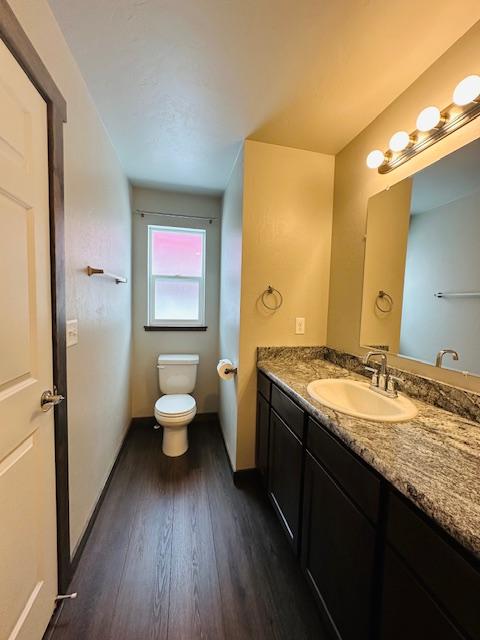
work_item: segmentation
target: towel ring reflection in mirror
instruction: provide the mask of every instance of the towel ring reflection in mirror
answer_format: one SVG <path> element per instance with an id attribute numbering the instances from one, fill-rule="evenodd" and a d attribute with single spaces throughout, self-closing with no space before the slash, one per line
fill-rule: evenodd
<path id="1" fill-rule="evenodd" d="M 393 308 L 393 300 L 391 296 L 387 292 L 380 290 L 377 295 L 375 302 L 375 306 L 377 310 L 384 314 L 390 313 Z"/>
<path id="2" fill-rule="evenodd" d="M 268 310 L 275 311 L 281 307 L 283 303 L 283 297 L 281 293 L 276 289 L 269 284 L 267 288 L 262 294 L 261 299 L 262 303 Z M 269 296 L 273 296 L 275 301 L 273 305 L 269 305 L 266 301 Z"/>

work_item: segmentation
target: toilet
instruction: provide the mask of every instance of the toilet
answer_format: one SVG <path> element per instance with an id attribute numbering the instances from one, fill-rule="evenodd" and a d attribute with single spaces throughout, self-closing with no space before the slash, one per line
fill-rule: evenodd
<path id="1" fill-rule="evenodd" d="M 188 448 L 188 438 L 187 431 L 188 425 L 196 415 L 196 401 L 191 395 L 195 387 L 199 356 L 194 354 L 161 354 L 158 359 L 159 388 L 163 395 L 155 403 L 154 413 L 157 423 L 163 427 L 163 436 L 162 449 L 165 456 L 174 457 L 184 454 Z"/>

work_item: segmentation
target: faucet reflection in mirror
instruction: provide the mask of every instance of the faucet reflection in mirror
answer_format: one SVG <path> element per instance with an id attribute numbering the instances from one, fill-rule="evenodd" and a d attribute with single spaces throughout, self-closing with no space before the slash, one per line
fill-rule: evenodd
<path id="1" fill-rule="evenodd" d="M 372 169 L 378 169 L 379 173 L 384 174 L 403 164 L 411 158 L 469 122 L 480 115 L 480 75 L 469 75 L 458 84 L 453 92 L 452 103 L 441 111 L 438 107 L 432 105 L 425 108 L 419 113 L 416 123 L 416 130 L 411 133 L 401 130 L 393 134 L 389 142 L 389 147 L 386 152 L 376 149 L 370 152 L 366 159 L 367 166 Z"/>

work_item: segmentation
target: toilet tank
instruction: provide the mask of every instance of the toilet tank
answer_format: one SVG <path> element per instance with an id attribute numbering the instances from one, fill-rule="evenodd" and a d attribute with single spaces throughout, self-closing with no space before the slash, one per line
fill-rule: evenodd
<path id="1" fill-rule="evenodd" d="M 195 354 L 160 354 L 158 358 L 159 388 L 163 394 L 188 394 L 193 392 L 195 386 L 196 380 L 197 369 L 199 361 L 199 356 Z"/>

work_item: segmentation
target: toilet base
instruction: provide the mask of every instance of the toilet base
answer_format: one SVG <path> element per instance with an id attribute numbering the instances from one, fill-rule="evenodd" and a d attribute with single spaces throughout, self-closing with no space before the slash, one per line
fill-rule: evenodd
<path id="1" fill-rule="evenodd" d="M 170 428 L 163 426 L 163 433 L 162 450 L 165 455 L 169 457 L 177 457 L 183 455 L 188 449 L 188 441 L 187 426 Z"/>

